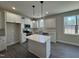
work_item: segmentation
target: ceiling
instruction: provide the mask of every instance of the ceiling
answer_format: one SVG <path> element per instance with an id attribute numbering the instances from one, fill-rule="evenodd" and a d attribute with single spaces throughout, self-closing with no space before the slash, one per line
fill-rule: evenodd
<path id="1" fill-rule="evenodd" d="M 33 16 L 33 10 L 32 6 L 34 3 L 35 7 L 35 17 L 38 18 L 40 17 L 41 11 L 41 6 L 40 8 L 41 5 L 39 1 L 0 1 L 0 7 L 2 7 L 7 9 L 12 10 L 11 6 L 12 8 L 13 6 L 17 9 L 14 10 L 24 14 L 25 15 L 31 17 Z M 45 1 L 44 4 L 43 8 L 44 12 L 43 14 L 44 16 L 52 14 L 56 14 L 69 11 L 77 9 L 79 9 L 79 1 Z M 45 13 L 48 12 L 48 14 Z"/>

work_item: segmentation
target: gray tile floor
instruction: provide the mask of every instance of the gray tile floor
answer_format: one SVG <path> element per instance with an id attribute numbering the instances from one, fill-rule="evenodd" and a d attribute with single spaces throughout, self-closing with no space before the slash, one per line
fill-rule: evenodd
<path id="1" fill-rule="evenodd" d="M 79 58 L 79 47 L 77 46 L 70 45 L 61 43 L 51 43 L 52 48 L 51 49 L 51 53 L 52 53 L 50 57 L 51 58 Z M 20 43 L 10 46 L 9 46 L 7 51 L 4 51 L 0 52 L 0 58 L 39 58 L 33 54 L 29 52 L 28 53 L 27 47 L 27 43 L 26 42 L 23 44 L 18 44 Z"/>

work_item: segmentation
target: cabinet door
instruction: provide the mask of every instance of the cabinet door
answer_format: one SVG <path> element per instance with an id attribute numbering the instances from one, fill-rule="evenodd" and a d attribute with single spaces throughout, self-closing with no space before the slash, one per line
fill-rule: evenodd
<path id="1" fill-rule="evenodd" d="M 0 29 L 3 29 L 2 23 L 3 23 L 2 19 L 0 17 Z"/>
<path id="2" fill-rule="evenodd" d="M 3 18 L 3 14 L 0 10 L 0 29 L 4 29 L 5 21 Z"/>
<path id="3" fill-rule="evenodd" d="M 0 37 L 0 51 L 1 51 L 1 47 L 2 43 L 1 42 L 2 42 Z"/>
<path id="4" fill-rule="evenodd" d="M 45 23 L 45 28 L 56 28 L 56 19 L 54 18 L 49 18 L 51 19 L 46 19 L 44 23 Z"/>
<path id="5" fill-rule="evenodd" d="M 1 41 L 1 51 L 5 49 L 5 44 L 3 38 Z"/>
<path id="6" fill-rule="evenodd" d="M 17 23 L 21 23 L 22 21 L 21 20 L 21 16 L 17 15 L 16 16 L 16 17 L 14 21 Z"/>
<path id="7" fill-rule="evenodd" d="M 14 14 L 15 13 L 6 12 L 6 18 L 7 22 L 19 23 L 21 23 L 21 16 Z"/>
<path id="8" fill-rule="evenodd" d="M 14 15 L 14 14 L 7 12 L 6 13 L 6 18 L 7 22 L 15 22 L 13 21 L 15 16 Z"/>
<path id="9" fill-rule="evenodd" d="M 1 51 L 7 48 L 6 47 L 6 46 L 4 37 L 0 37 L 0 51 Z"/>

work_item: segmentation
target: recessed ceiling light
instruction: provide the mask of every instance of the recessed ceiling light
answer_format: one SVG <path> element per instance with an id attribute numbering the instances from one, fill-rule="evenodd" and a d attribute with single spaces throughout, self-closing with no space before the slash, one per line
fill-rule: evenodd
<path id="1" fill-rule="evenodd" d="M 45 13 L 48 14 L 48 12 Z"/>
<path id="2" fill-rule="evenodd" d="M 13 7 L 11 8 L 14 10 L 17 8 Z"/>

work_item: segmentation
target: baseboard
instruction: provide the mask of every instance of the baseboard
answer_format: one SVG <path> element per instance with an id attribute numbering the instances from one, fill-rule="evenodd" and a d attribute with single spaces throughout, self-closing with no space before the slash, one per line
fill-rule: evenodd
<path id="1" fill-rule="evenodd" d="M 56 43 L 56 40 L 50 40 L 51 42 Z"/>
<path id="2" fill-rule="evenodd" d="M 79 44 L 77 43 L 70 42 L 59 40 L 57 40 L 57 42 L 66 43 L 64 44 L 69 44 L 77 46 L 79 46 Z"/>
<path id="3" fill-rule="evenodd" d="M 18 43 L 20 41 L 15 41 L 17 42 L 12 42 L 6 45 L 8 46 Z"/>
<path id="4" fill-rule="evenodd" d="M 56 43 L 56 41 L 51 41 L 51 43 Z"/>

